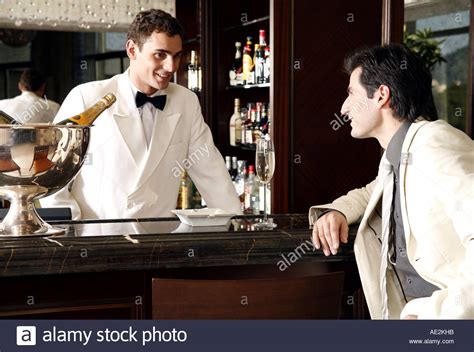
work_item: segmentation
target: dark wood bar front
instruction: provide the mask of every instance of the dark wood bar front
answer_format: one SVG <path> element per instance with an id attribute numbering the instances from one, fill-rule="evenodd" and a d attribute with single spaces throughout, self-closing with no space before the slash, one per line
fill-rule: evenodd
<path id="1" fill-rule="evenodd" d="M 126 221 L 62 222 L 54 225 L 66 228 L 66 235 L 53 237 L 0 240 L 0 301 L 0 316 L 7 318 L 53 318 L 142 319 L 273 318 L 305 319 L 310 318 L 364 318 L 364 303 L 352 249 L 356 228 L 351 228 L 351 240 L 336 256 L 326 257 L 312 246 L 311 235 L 306 215 L 278 215 L 273 218 L 279 227 L 272 231 L 257 231 L 253 229 L 254 217 L 235 217 L 229 227 L 190 227 L 173 218 L 145 219 Z"/>

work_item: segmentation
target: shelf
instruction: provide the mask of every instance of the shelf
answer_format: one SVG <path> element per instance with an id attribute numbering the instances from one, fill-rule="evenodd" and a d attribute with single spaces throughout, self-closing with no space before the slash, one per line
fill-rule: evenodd
<path id="1" fill-rule="evenodd" d="M 196 37 L 190 38 L 184 41 L 183 44 L 184 45 L 192 44 L 195 43 L 199 43 L 201 39 L 201 35 L 197 35 Z"/>
<path id="2" fill-rule="evenodd" d="M 248 21 L 241 24 L 227 27 L 223 28 L 223 31 L 228 31 L 236 29 L 244 28 L 248 26 L 264 22 L 270 19 L 270 16 L 263 16 L 265 17 L 258 18 L 254 20 Z"/>
<path id="3" fill-rule="evenodd" d="M 249 144 L 251 145 L 245 144 L 247 145 L 232 146 L 232 148 L 240 150 L 255 152 L 256 150 L 256 145 L 254 144 Z"/>
<path id="4" fill-rule="evenodd" d="M 270 83 L 265 83 L 261 84 L 244 85 L 234 86 L 228 86 L 227 85 L 226 90 L 240 90 L 244 89 L 263 88 L 268 88 L 270 87 Z"/>

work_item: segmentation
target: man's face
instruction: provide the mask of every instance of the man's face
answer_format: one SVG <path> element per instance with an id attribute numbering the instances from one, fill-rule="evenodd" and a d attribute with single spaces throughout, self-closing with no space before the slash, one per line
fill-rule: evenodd
<path id="1" fill-rule="evenodd" d="M 138 45 L 130 40 L 127 43 L 127 53 L 130 59 L 130 78 L 132 82 L 139 90 L 148 95 L 155 93 L 158 90 L 163 90 L 167 88 L 171 79 L 178 68 L 182 51 L 182 39 L 178 34 L 170 38 L 166 33 L 160 32 L 154 32 L 145 40 L 140 51 Z"/>
<path id="2" fill-rule="evenodd" d="M 350 82 L 348 88 L 348 95 L 341 108 L 341 113 L 349 116 L 352 129 L 351 132 L 352 137 L 357 138 L 365 138 L 374 137 L 382 122 L 382 117 L 379 109 L 377 106 L 378 94 L 377 90 L 374 94 L 373 98 L 368 98 L 366 89 L 360 84 L 360 76 L 362 72 L 362 68 L 358 67 L 352 73 L 350 77 Z"/>

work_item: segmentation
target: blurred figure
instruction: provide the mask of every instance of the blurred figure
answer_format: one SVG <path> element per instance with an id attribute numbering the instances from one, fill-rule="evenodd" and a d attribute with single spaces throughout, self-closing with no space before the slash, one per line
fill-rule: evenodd
<path id="1" fill-rule="evenodd" d="M 37 69 L 27 69 L 22 73 L 18 85 L 21 95 L 13 98 L 0 101 L 0 110 L 2 110 L 17 120 L 20 124 L 31 123 L 47 123 L 52 122 L 59 109 L 60 105 L 53 101 L 49 100 L 44 96 L 45 88 L 45 80 L 43 75 Z"/>

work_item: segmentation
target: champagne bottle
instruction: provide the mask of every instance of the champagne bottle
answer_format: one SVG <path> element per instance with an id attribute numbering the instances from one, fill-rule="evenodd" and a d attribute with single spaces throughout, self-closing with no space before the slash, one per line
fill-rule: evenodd
<path id="1" fill-rule="evenodd" d="M 233 61 L 231 70 L 229 71 L 230 85 L 231 86 L 233 86 L 242 85 L 243 81 L 242 80 L 242 59 L 241 46 L 241 42 L 235 42 L 235 47 L 236 49 L 234 61 Z"/>
<path id="2" fill-rule="evenodd" d="M 83 112 L 77 115 L 57 123 L 59 125 L 66 125 L 70 124 L 74 125 L 91 126 L 92 124 L 102 112 L 108 108 L 115 103 L 116 99 L 115 95 L 111 93 L 108 93 L 95 104 Z"/>
<path id="3" fill-rule="evenodd" d="M 11 116 L 5 112 L 1 110 L 0 111 L 0 124 L 18 124 L 18 122 Z"/>
<path id="4" fill-rule="evenodd" d="M 237 118 L 240 118 L 240 99 L 235 97 L 234 102 L 234 112 L 230 118 L 229 127 L 230 145 L 232 146 L 236 146 L 236 122 Z"/>

